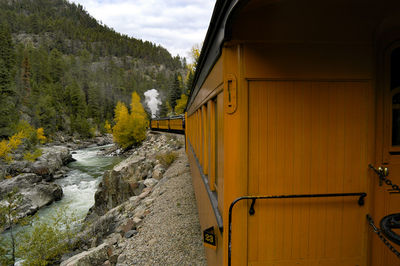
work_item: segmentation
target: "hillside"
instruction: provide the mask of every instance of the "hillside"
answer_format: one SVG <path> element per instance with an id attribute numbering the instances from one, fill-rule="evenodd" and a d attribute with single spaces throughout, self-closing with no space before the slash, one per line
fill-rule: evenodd
<path id="1" fill-rule="evenodd" d="M 5 137 L 12 134 L 18 120 L 23 119 L 36 127 L 43 127 L 48 134 L 60 131 L 70 134 L 79 134 L 83 137 L 88 137 L 96 131 L 102 130 L 104 121 L 112 119 L 114 106 L 119 100 L 129 104 L 131 92 L 137 91 L 144 103 L 144 92 L 154 88 L 160 92 L 161 99 L 164 103 L 172 89 L 180 91 L 174 94 L 180 95 L 185 86 L 179 77 L 186 75 L 186 61 L 178 57 L 172 57 L 166 49 L 149 42 L 135 39 L 119 33 L 95 20 L 79 5 L 72 4 L 64 0 L 0 0 L 0 127 L 0 136 Z M 178 76 L 179 86 L 174 85 Z"/>

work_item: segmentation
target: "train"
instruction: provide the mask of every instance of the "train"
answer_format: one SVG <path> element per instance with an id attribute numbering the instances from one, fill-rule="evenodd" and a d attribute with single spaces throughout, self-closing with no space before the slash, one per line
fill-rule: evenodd
<path id="1" fill-rule="evenodd" d="M 161 131 L 175 133 L 180 134 L 184 134 L 185 132 L 185 115 L 174 115 L 174 116 L 159 118 L 154 118 L 150 120 L 150 129 L 154 131 Z"/>
<path id="2" fill-rule="evenodd" d="M 377 266 L 400 265 L 400 189 L 400 1 L 386 0 L 321 0 L 217 0 L 199 58 L 185 113 L 186 151 L 188 156 L 208 265 L 267 265 L 279 266 L 348 265 Z"/>

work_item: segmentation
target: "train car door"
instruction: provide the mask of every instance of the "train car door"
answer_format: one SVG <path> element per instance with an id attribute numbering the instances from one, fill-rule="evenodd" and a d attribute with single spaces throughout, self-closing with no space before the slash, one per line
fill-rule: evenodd
<path id="1" fill-rule="evenodd" d="M 386 50 L 385 61 L 383 64 L 383 81 L 378 89 L 378 107 L 377 112 L 378 121 L 377 140 L 377 155 L 375 169 L 380 168 L 389 170 L 381 173 L 384 176 L 379 177 L 378 171 L 371 170 L 371 182 L 374 195 L 373 200 L 373 211 L 371 216 L 374 222 L 378 227 L 381 221 L 386 215 L 400 213 L 400 191 L 393 190 L 393 186 L 400 185 L 400 43 Z M 377 234 L 371 232 L 372 236 L 371 255 L 371 266 L 400 265 L 400 260 L 379 238 Z M 394 233 L 400 237 L 400 233 L 399 229 L 393 229 Z M 400 251 L 400 246 L 390 242 L 396 249 Z"/>
<path id="2" fill-rule="evenodd" d="M 374 94 L 369 80 L 353 81 L 279 81 L 249 81 L 249 195 L 273 195 L 368 192 L 368 163 L 374 160 Z M 294 265 L 310 266 L 317 265 L 367 265 L 367 229 L 366 216 L 369 205 L 359 206 L 356 198 L 331 198 L 299 199 L 279 199 L 267 201 L 257 201 L 255 205 L 255 215 L 248 215 L 248 265 L 258 266 L 265 265 L 283 266 Z"/>

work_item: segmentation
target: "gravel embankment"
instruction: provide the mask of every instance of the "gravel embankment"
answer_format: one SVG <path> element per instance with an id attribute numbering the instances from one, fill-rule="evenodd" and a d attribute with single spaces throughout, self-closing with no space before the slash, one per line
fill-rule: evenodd
<path id="1" fill-rule="evenodd" d="M 178 152 L 178 157 L 165 173 L 164 177 L 154 189 L 152 193 L 154 201 L 149 202 L 150 207 L 150 211 L 145 217 L 142 224 L 138 228 L 138 234 L 134 237 L 130 238 L 121 255 L 119 255 L 117 265 L 121 266 L 142 265 L 207 265 L 205 256 L 194 193 L 187 159 L 184 149 L 180 149 Z"/>

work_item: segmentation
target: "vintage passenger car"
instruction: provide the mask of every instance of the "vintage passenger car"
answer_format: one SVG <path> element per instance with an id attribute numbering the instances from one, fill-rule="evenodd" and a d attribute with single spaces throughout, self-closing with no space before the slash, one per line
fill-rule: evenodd
<path id="1" fill-rule="evenodd" d="M 185 119 L 184 115 L 176 115 L 174 116 L 162 118 L 152 118 L 150 121 L 150 130 L 161 131 L 184 134 L 185 130 Z"/>
<path id="2" fill-rule="evenodd" d="M 217 0 L 211 21 L 201 53 L 187 109 L 187 151 L 190 162 L 202 229 L 204 233 L 208 265 L 380 265 L 400 265 L 399 254 L 389 248 L 400 249 L 396 243 L 400 206 L 399 186 L 400 182 L 400 1 L 380 0 L 304 0 Z M 372 220 L 380 234 L 373 232 Z M 386 244 L 381 241 L 382 236 L 388 239 Z"/>

